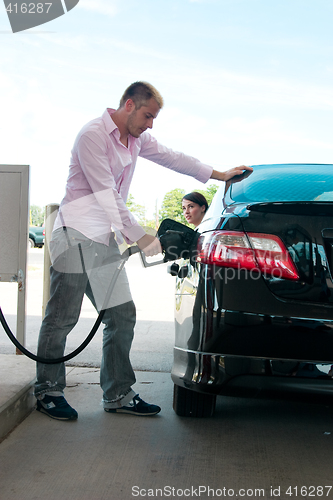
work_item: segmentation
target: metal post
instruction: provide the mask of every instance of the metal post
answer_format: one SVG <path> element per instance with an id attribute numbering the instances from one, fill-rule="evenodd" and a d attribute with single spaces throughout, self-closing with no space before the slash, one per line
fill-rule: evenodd
<path id="1" fill-rule="evenodd" d="M 22 219 L 21 223 L 22 231 L 22 235 L 20 235 L 20 240 L 23 240 L 19 247 L 19 267 L 17 275 L 18 290 L 17 301 L 17 317 L 16 338 L 24 347 L 26 342 L 26 289 L 27 267 L 27 252 L 28 230 L 28 221 L 29 199 L 29 193 L 28 189 L 29 183 L 29 167 L 23 169 L 21 176 L 22 187 L 21 198 L 21 205 L 20 209 L 22 213 Z M 16 354 L 20 355 L 21 353 L 16 347 Z"/>
<path id="2" fill-rule="evenodd" d="M 0 278 L 0 282 L 14 282 L 18 284 L 17 308 L 17 316 L 16 339 L 24 346 L 25 344 L 25 319 L 26 291 L 27 252 L 28 230 L 29 194 L 29 165 L 0 165 Z"/>
<path id="3" fill-rule="evenodd" d="M 44 268 L 43 291 L 43 297 L 42 316 L 45 317 L 46 306 L 50 296 L 50 270 L 51 262 L 49 248 L 49 244 L 54 224 L 59 208 L 59 204 L 50 204 L 45 207 L 45 230 L 44 253 Z"/>

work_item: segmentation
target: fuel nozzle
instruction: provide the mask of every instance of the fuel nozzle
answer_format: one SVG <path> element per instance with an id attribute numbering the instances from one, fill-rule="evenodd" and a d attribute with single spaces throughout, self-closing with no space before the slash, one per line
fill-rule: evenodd
<path id="1" fill-rule="evenodd" d="M 199 239 L 199 233 L 185 225 L 171 219 L 166 219 L 162 221 L 157 233 L 162 249 L 163 255 L 163 259 L 157 260 L 159 261 L 148 262 L 143 252 L 141 254 L 142 261 L 144 266 L 147 267 L 177 260 L 181 258 L 193 260 L 195 257 L 195 253 L 198 237 Z"/>

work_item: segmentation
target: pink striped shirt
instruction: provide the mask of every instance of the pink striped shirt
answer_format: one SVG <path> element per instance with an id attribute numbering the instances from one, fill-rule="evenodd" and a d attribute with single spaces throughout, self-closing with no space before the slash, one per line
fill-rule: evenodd
<path id="1" fill-rule="evenodd" d="M 146 234 L 126 206 L 126 202 L 138 155 L 172 170 L 191 176 L 204 183 L 210 178 L 213 168 L 192 157 L 172 150 L 160 144 L 147 132 L 142 133 L 139 138 L 129 137 L 127 149 L 120 141 L 120 132 L 112 118 L 113 109 L 107 109 L 100 118 L 92 120 L 82 128 L 77 137 L 73 147 L 65 193 L 54 227 L 56 229 L 64 225 L 76 229 L 90 239 L 108 245 L 111 230 L 120 231 L 129 243 L 133 243 Z"/>

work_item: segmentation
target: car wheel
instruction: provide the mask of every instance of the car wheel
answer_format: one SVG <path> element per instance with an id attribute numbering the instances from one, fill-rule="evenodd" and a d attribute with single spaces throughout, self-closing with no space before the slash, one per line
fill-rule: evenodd
<path id="1" fill-rule="evenodd" d="M 174 411 L 178 416 L 191 417 L 211 417 L 215 411 L 216 399 L 216 395 L 206 394 L 193 391 L 177 385 L 174 385 L 173 406 Z"/>
<path id="2" fill-rule="evenodd" d="M 35 246 L 35 245 L 34 241 L 30 238 L 29 237 L 28 243 L 28 247 L 30 248 L 34 248 Z"/>

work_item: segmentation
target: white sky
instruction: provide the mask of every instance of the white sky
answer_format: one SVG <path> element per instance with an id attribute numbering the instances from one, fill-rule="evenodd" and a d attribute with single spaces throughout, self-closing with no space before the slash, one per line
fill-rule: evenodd
<path id="1" fill-rule="evenodd" d="M 147 80 L 158 88 L 165 99 L 165 107 L 156 119 L 152 133 L 161 143 L 194 156 L 223 170 L 235 165 L 286 162 L 333 163 L 332 121 L 333 101 L 333 1 L 329 0 L 129 0 L 80 0 L 79 4 L 64 16 L 28 31 L 13 34 L 4 7 L 0 7 L 0 94 L 1 114 L 0 131 L 1 143 L 0 164 L 31 164 L 30 203 L 40 205 L 61 201 L 67 177 L 71 146 L 80 128 L 89 120 L 101 115 L 106 107 L 117 107 L 123 90 L 135 80 Z M 131 190 L 136 202 L 145 205 L 151 217 L 157 199 L 159 208 L 166 192 L 177 187 L 190 191 L 204 186 L 190 178 L 175 173 L 144 160 L 139 159 Z"/>

